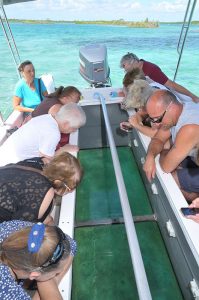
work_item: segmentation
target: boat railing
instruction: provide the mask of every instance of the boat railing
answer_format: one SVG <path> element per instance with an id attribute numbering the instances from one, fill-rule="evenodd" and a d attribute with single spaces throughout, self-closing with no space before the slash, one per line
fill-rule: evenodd
<path id="1" fill-rule="evenodd" d="M 159 162 L 159 154 L 156 158 L 156 176 L 161 184 L 162 187 L 172 208 L 173 213 L 174 213 L 183 232 L 183 233 L 187 240 L 192 250 L 194 256 L 199 265 L 199 225 L 195 222 L 183 216 L 180 211 L 181 207 L 187 207 L 188 205 L 181 191 L 178 186 L 173 177 L 171 173 L 165 173 L 162 169 Z M 150 142 L 150 138 L 141 133 L 135 129 L 142 145 L 146 153 Z M 158 189 L 156 185 L 156 181 L 154 180 L 150 183 L 153 194 L 158 194 Z M 141 156 L 141 160 L 142 165 L 145 161 L 145 158 Z M 134 140 L 133 143 L 137 145 L 137 140 Z"/>
<path id="2" fill-rule="evenodd" d="M 14 110 L 9 116 L 6 120 L 4 120 L 2 115 L 0 112 L 0 145 L 7 139 L 8 135 L 8 131 L 16 126 L 16 127 L 20 127 L 23 121 L 23 113 L 16 110 Z"/>
<path id="3" fill-rule="evenodd" d="M 125 225 L 130 252 L 133 266 L 136 283 L 139 296 L 139 299 L 144 299 L 148 300 L 152 299 L 151 295 L 143 262 L 139 245 L 131 210 L 128 199 L 127 192 L 125 186 L 123 177 L 115 144 L 110 124 L 105 102 L 105 99 L 103 95 L 99 93 L 96 93 L 95 98 L 98 97 L 101 102 L 105 123 L 107 133 L 111 152 L 116 179 L 118 188 L 119 194 Z"/>
<path id="4" fill-rule="evenodd" d="M 17 72 L 19 78 L 21 78 L 20 72 L 18 71 L 18 67 L 21 61 L 17 47 L 11 30 L 6 14 L 4 8 L 3 4 L 0 1 L 0 19 L 2 28 L 8 45 L 13 58 L 14 62 Z"/>
<path id="5" fill-rule="evenodd" d="M 176 79 L 183 52 L 187 35 L 189 29 L 193 14 L 197 1 L 198 0 L 189 0 L 187 5 L 187 9 L 186 10 L 182 27 L 180 35 L 178 42 L 177 49 L 177 53 L 178 51 L 179 56 L 175 72 L 174 79 L 173 78 L 174 82 Z M 192 6 L 191 4 L 192 1 Z"/>
<path id="6" fill-rule="evenodd" d="M 75 217 L 75 208 L 76 194 L 76 190 L 72 191 L 74 192 L 69 193 L 62 197 L 61 205 L 58 219 L 58 226 L 65 232 L 73 238 L 74 237 Z M 72 276 L 72 267 L 70 267 L 70 268 L 63 278 L 59 285 L 59 289 L 62 295 L 63 299 L 67 300 L 71 299 Z M 78 139 L 79 131 L 77 131 L 71 134 L 70 133 L 70 138 L 69 143 L 73 145 L 77 145 L 78 143 Z M 73 153 L 72 154 L 77 157 L 77 152 Z M 67 211 L 67 216 L 66 214 Z"/>
<path id="7" fill-rule="evenodd" d="M 4 126 L 4 121 L 3 116 L 0 110 L 0 127 Z"/>

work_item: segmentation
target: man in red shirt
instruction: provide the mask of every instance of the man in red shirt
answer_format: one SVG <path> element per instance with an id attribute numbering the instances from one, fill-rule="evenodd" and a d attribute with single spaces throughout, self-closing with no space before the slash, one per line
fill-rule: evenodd
<path id="1" fill-rule="evenodd" d="M 194 102 L 199 102 L 199 97 L 195 95 L 188 90 L 182 86 L 171 80 L 163 73 L 159 66 L 150 62 L 138 58 L 135 54 L 131 53 L 127 53 L 127 54 L 123 56 L 120 62 L 120 67 L 124 69 L 127 72 L 135 68 L 139 68 L 140 69 L 144 72 L 145 76 L 147 76 L 154 81 L 166 86 L 168 88 L 172 90 L 172 89 L 180 93 L 188 96 L 191 97 Z"/>

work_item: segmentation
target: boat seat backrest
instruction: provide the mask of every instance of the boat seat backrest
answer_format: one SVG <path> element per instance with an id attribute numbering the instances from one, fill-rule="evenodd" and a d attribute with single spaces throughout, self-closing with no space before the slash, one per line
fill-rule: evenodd
<path id="1" fill-rule="evenodd" d="M 46 87 L 48 94 L 53 93 L 55 90 L 54 80 L 52 74 L 44 74 L 39 78 L 41 78 L 44 83 L 44 84 Z"/>

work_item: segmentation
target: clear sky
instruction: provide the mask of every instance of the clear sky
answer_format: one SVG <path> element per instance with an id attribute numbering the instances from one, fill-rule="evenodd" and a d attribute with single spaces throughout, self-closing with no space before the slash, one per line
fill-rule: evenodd
<path id="1" fill-rule="evenodd" d="M 188 0 L 122 0 L 50 0 L 38 0 L 25 3 L 21 3 L 5 6 L 5 10 L 8 18 L 25 19 L 36 19 L 67 20 L 112 20 L 119 19 L 141 21 L 147 18 L 150 20 L 167 21 L 183 21 Z M 197 3 L 193 17 L 193 20 L 199 20 L 199 5 Z"/>

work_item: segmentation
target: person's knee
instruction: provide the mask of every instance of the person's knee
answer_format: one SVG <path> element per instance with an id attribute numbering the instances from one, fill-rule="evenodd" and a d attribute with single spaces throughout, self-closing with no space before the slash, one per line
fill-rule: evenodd
<path id="1" fill-rule="evenodd" d="M 187 201 L 188 203 L 193 202 L 191 201 L 197 197 L 197 193 L 187 191 L 181 187 L 181 185 L 178 177 L 178 173 L 176 170 L 172 172 L 172 175 L 176 183 L 181 191 L 183 195 Z"/>

